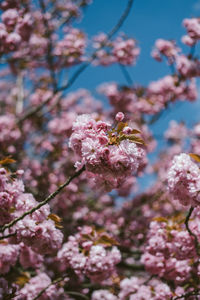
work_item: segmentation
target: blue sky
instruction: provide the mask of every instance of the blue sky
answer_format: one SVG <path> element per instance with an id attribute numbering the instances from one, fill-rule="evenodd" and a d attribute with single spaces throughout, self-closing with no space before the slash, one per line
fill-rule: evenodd
<path id="1" fill-rule="evenodd" d="M 187 17 L 192 17 L 200 15 L 200 0 L 135 0 L 130 14 L 124 25 L 120 31 L 126 33 L 128 36 L 133 37 L 137 40 L 141 49 L 141 54 L 136 66 L 128 68 L 134 83 L 148 84 L 151 80 L 156 80 L 171 72 L 165 63 L 159 63 L 153 60 L 150 55 L 154 43 L 157 38 L 174 39 L 183 47 L 180 41 L 181 37 L 186 33 L 182 25 L 182 20 Z M 80 23 L 74 24 L 78 27 L 84 30 L 90 38 L 100 32 L 108 32 L 118 20 L 128 2 L 125 0 L 93 0 L 93 3 L 86 10 L 84 17 Z M 91 67 L 82 74 L 73 86 L 72 90 L 79 88 L 86 88 L 90 90 L 94 93 L 97 87 L 104 82 L 109 81 L 115 81 L 122 84 L 126 82 L 118 66 L 110 67 Z M 187 102 L 175 105 L 173 110 L 166 112 L 163 119 L 155 124 L 153 130 L 160 134 L 167 126 L 170 119 L 185 120 L 187 124 L 191 124 L 197 121 L 200 116 L 200 103 L 191 104 Z"/>

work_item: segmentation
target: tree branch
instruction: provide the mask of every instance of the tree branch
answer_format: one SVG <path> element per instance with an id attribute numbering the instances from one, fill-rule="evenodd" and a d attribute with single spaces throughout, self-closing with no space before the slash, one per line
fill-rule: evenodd
<path id="1" fill-rule="evenodd" d="M 0 230 L 1 234 L 2 233 L 7 229 L 10 228 L 16 224 L 19 221 L 25 218 L 26 216 L 31 214 L 46 204 L 51 200 L 57 196 L 67 185 L 69 185 L 72 180 L 77 177 L 85 170 L 85 166 L 83 166 L 80 170 L 76 172 L 64 183 L 58 187 L 58 189 L 51 194 L 45 199 L 36 206 L 29 210 L 19 217 L 13 220 L 9 223 L 4 225 Z M 3 239 L 5 237 L 0 237 L 0 239 Z"/>
<path id="2" fill-rule="evenodd" d="M 185 225 L 187 230 L 190 235 L 194 237 L 195 247 L 196 251 L 198 256 L 200 256 L 199 249 L 199 244 L 197 236 L 193 233 L 189 227 L 189 221 L 191 216 L 194 209 L 194 207 L 191 207 L 186 217 L 185 221 Z"/>
<path id="3" fill-rule="evenodd" d="M 124 77 L 129 85 L 133 85 L 133 81 L 128 71 L 125 66 L 124 66 L 121 64 L 119 64 L 120 70 L 121 70 L 123 75 L 124 75 Z"/>
<path id="4" fill-rule="evenodd" d="M 35 300 L 39 299 L 39 298 L 49 287 L 62 281 L 63 280 L 65 280 L 63 279 L 69 275 L 65 275 L 61 277 L 56 279 L 53 281 L 47 286 L 39 292 L 37 296 L 32 299 Z"/>
<path id="5" fill-rule="evenodd" d="M 61 277 L 54 280 L 47 286 L 38 293 L 36 297 L 33 298 L 33 300 L 36 300 L 40 298 L 40 297 L 49 287 L 62 281 L 67 277 L 69 276 L 66 274 Z M 88 300 L 90 299 L 85 295 L 81 293 L 73 291 L 65 291 L 65 295 L 66 294 L 79 297 L 79 299 L 83 299 Z"/>

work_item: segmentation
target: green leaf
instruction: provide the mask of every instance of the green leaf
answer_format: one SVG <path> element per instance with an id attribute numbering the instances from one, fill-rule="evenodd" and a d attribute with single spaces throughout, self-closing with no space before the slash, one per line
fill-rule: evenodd
<path id="1" fill-rule="evenodd" d="M 7 157 L 3 158 L 5 159 L 0 160 L 0 164 L 3 165 L 12 164 L 10 163 L 15 163 L 16 161 L 9 156 Z"/>
<path id="2" fill-rule="evenodd" d="M 128 126 L 128 124 L 123 122 L 120 122 L 117 127 L 117 131 L 118 133 L 122 131 L 124 127 Z"/>
<path id="3" fill-rule="evenodd" d="M 136 129 L 132 129 L 132 134 L 140 134 L 141 132 L 140 131 Z"/>
<path id="4" fill-rule="evenodd" d="M 95 244 L 102 244 L 108 246 L 118 245 L 119 244 L 115 239 L 111 237 L 106 234 L 102 234 L 104 235 L 101 235 L 97 241 L 96 240 Z"/>

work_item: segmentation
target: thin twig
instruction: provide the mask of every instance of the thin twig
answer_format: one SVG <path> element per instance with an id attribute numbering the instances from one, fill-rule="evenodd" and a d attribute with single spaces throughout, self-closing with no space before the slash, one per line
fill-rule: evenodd
<path id="1" fill-rule="evenodd" d="M 120 70 L 121 68 L 122 73 L 124 76 L 126 80 L 129 85 L 133 85 L 133 81 L 129 73 L 126 68 L 126 67 L 121 64 L 119 64 Z"/>
<path id="2" fill-rule="evenodd" d="M 120 29 L 127 18 L 131 10 L 134 0 L 129 0 L 127 6 L 122 15 L 117 23 L 109 33 L 108 32 L 107 39 L 113 38 L 112 37 L 113 35 L 119 31 L 119 29 Z"/>
<path id="3" fill-rule="evenodd" d="M 33 300 L 36 300 L 40 298 L 40 297 L 49 287 L 62 281 L 67 277 L 69 276 L 67 274 L 63 276 L 52 281 L 49 285 L 44 288 L 38 293 L 36 297 L 33 298 Z M 89 298 L 85 295 L 81 293 L 73 291 L 65 291 L 65 295 L 66 294 L 74 296 L 78 296 L 80 299 L 84 299 L 89 300 Z"/>
<path id="4" fill-rule="evenodd" d="M 1 240 L 15 236 L 16 236 L 16 232 L 13 232 L 15 233 L 11 233 L 3 236 L 0 236 L 0 240 Z"/>
<path id="5" fill-rule="evenodd" d="M 76 296 L 80 298 L 78 299 L 82 299 L 89 300 L 89 298 L 85 295 L 81 293 L 73 291 L 65 291 L 65 293 L 72 296 Z"/>
<path id="6" fill-rule="evenodd" d="M 69 275 L 65 275 L 61 277 L 56 279 L 53 281 L 47 286 L 38 293 L 36 297 L 33 298 L 33 300 L 37 300 L 49 287 L 62 281 L 63 280 L 65 280 L 63 279 Z"/>
<path id="7" fill-rule="evenodd" d="M 189 221 L 191 216 L 194 209 L 194 207 L 191 207 L 186 217 L 185 221 L 185 225 L 187 230 L 190 235 L 194 237 L 195 247 L 196 251 L 198 256 L 200 256 L 199 249 L 199 244 L 197 236 L 193 233 L 189 227 Z"/>
<path id="8" fill-rule="evenodd" d="M 77 177 L 85 170 L 85 166 L 83 166 L 80 170 L 76 172 L 64 183 L 58 187 L 58 189 L 51 194 L 45 199 L 36 206 L 29 210 L 24 213 L 24 214 L 17 218 L 13 220 L 9 223 L 4 225 L 0 230 L 0 232 L 4 232 L 6 229 L 10 228 L 14 225 L 19 221 L 25 218 L 25 216 L 32 214 L 34 212 L 46 204 L 51 200 L 57 196 L 67 185 L 69 185 L 72 180 Z"/>

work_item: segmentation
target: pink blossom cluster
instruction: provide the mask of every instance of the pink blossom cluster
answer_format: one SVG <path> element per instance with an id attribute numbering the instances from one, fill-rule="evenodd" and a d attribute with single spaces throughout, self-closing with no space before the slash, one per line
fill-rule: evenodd
<path id="1" fill-rule="evenodd" d="M 174 64 L 174 66 L 183 78 L 187 78 L 198 77 L 200 74 L 200 63 L 198 59 L 195 59 L 189 55 L 187 56 L 183 54 L 180 53 L 180 49 L 175 47 L 174 43 L 170 41 L 165 41 L 160 39 L 156 41 L 156 49 L 152 52 L 152 56 L 157 60 L 162 62 L 162 59 L 161 54 L 167 57 L 168 59 L 169 64 Z"/>
<path id="2" fill-rule="evenodd" d="M 189 46 L 193 46 L 195 43 L 199 41 L 200 37 L 200 22 L 199 18 L 192 18 L 190 19 L 185 19 L 183 20 L 183 24 L 187 31 L 187 35 L 182 38 L 182 42 Z"/>
<path id="3" fill-rule="evenodd" d="M 140 87 L 127 87 L 125 86 L 121 87 L 114 83 L 105 84 L 100 87 L 99 91 L 108 97 L 110 103 L 114 108 L 116 112 L 120 110 L 127 113 L 127 114 L 132 113 L 136 114 L 136 116 L 141 117 L 141 114 L 154 114 L 164 109 L 171 103 L 177 100 L 186 100 L 193 101 L 197 99 L 197 90 L 195 80 L 193 79 L 188 82 L 184 81 L 179 82 L 178 76 L 175 76 L 168 75 L 158 80 L 151 82 L 146 88 Z"/>
<path id="4" fill-rule="evenodd" d="M 117 62 L 123 65 L 131 65 L 135 63 L 137 58 L 140 53 L 140 49 L 137 47 L 136 42 L 134 39 L 124 39 L 120 37 L 118 37 L 113 43 L 113 48 L 112 53 L 116 61 Z"/>
<path id="5" fill-rule="evenodd" d="M 43 261 L 43 256 L 33 251 L 30 247 L 26 246 L 22 243 L 16 244 L 9 243 L 8 240 L 3 240 L 0 245 L 0 264 L 1 268 L 0 270 L 0 274 L 5 274 L 9 272 L 12 266 L 13 268 L 19 258 L 20 263 L 22 267 L 27 268 L 31 267 L 36 269 L 40 267 Z"/>
<path id="6" fill-rule="evenodd" d="M 0 172 L 0 204 L 1 208 L 0 213 L 0 225 L 3 225 L 8 222 L 13 218 L 12 216 L 12 212 L 15 211 L 15 206 L 18 200 L 18 198 L 24 191 L 24 186 L 21 180 L 16 180 L 12 183 L 9 182 L 9 178 L 7 173 L 5 169 L 1 167 Z"/>
<path id="7" fill-rule="evenodd" d="M 113 63 L 119 63 L 123 65 L 131 65 L 135 64 L 136 60 L 140 53 L 140 49 L 139 49 L 135 40 L 130 38 L 118 37 L 114 40 L 112 41 L 108 40 L 107 35 L 102 33 L 100 34 L 94 38 L 94 47 L 97 49 L 95 53 L 95 64 L 99 64 L 105 66 L 107 66 Z"/>
<path id="8" fill-rule="evenodd" d="M 115 271 L 115 266 L 119 263 L 121 259 L 121 255 L 119 251 L 116 246 L 112 246 L 113 240 L 108 236 L 104 233 L 98 233 L 91 227 L 86 226 L 81 229 L 81 231 L 74 236 L 70 236 L 67 243 L 64 243 L 62 249 L 59 250 L 57 257 L 61 264 L 61 269 L 72 268 L 78 276 L 85 275 L 93 281 L 98 282 L 103 280 L 111 276 Z"/>
<path id="9" fill-rule="evenodd" d="M 186 78 L 199 77 L 200 75 L 200 61 L 195 59 L 196 60 L 191 59 L 188 57 L 182 54 L 182 55 L 177 56 L 176 61 L 176 66 L 178 71 L 181 75 L 181 76 Z"/>
<path id="10" fill-rule="evenodd" d="M 14 266 L 18 258 L 19 254 L 19 249 L 20 249 L 19 245 L 9 244 L 6 242 L 1 244 L 0 245 L 0 274 L 3 274 L 8 273 L 12 265 L 13 266 Z"/>
<path id="11" fill-rule="evenodd" d="M 79 63 L 84 60 L 83 59 L 83 55 L 85 50 L 86 44 L 86 39 L 84 33 L 79 30 L 75 28 L 68 28 L 66 33 L 65 34 L 63 39 L 57 42 L 54 52 L 54 56 L 58 57 L 58 64 L 64 66 L 70 66 L 74 64 Z"/>
<path id="12" fill-rule="evenodd" d="M 148 284 L 145 284 L 143 278 L 132 276 L 133 277 L 123 279 L 120 283 L 120 290 L 118 295 L 117 296 L 113 294 L 107 290 L 98 290 L 92 293 L 92 300 L 124 300 L 128 299 L 133 300 L 144 300 L 142 299 L 159 300 L 170 299 L 172 296 L 172 291 L 171 291 L 169 286 L 161 281 L 157 279 L 153 279 L 148 282 Z"/>
<path id="13" fill-rule="evenodd" d="M 30 215 L 28 215 L 21 220 L 14 226 L 10 229 L 12 233 L 16 234 L 16 243 L 24 242 L 24 244 L 29 246 L 35 251 L 41 254 L 51 253 L 57 250 L 61 246 L 63 235 L 60 230 L 55 227 L 55 223 L 51 217 L 49 205 L 47 204 L 42 207 Z M 0 193 L 1 215 L 1 226 L 16 218 L 20 216 L 25 212 L 35 207 L 39 203 L 33 198 L 32 194 L 24 193 L 24 186 L 22 180 L 16 179 L 12 182 L 8 174 L 5 169 L 1 168 L 0 171 Z M 18 171 L 19 175 L 21 173 Z"/>
<path id="14" fill-rule="evenodd" d="M 13 115 L 9 114 L 5 114 L 5 115 L 0 116 L 0 144 L 2 149 L 5 148 L 10 153 L 12 153 L 16 151 L 16 149 L 14 145 L 11 144 L 13 144 L 18 140 L 20 139 L 21 135 L 21 133 L 19 129 L 17 128 L 16 123 L 16 119 Z"/>
<path id="15" fill-rule="evenodd" d="M 186 99 L 190 101 L 196 100 L 197 96 L 195 81 L 190 81 L 189 85 L 184 81 L 179 82 L 178 78 L 175 76 L 168 75 L 161 79 L 150 83 L 148 87 L 148 91 L 147 93 L 153 103 L 155 102 L 155 106 L 158 105 L 162 107 L 163 108 L 169 102 L 174 101 L 178 99 L 186 100 Z"/>
<path id="16" fill-rule="evenodd" d="M 177 122 L 173 120 L 171 121 L 170 122 L 169 127 L 165 133 L 165 138 L 170 141 L 173 142 L 181 142 L 187 137 L 188 133 L 188 131 L 184 123 L 177 123 Z"/>
<path id="17" fill-rule="evenodd" d="M 33 25 L 33 21 L 30 14 L 28 13 L 23 14 L 21 10 L 21 12 L 14 8 L 9 8 L 3 12 L 1 16 L 2 22 L 1 24 L 0 22 L 0 38 L 1 44 L 0 49 L 0 53 L 8 53 L 8 52 L 16 50 L 22 41 L 26 41 L 29 40 Z"/>
<path id="18" fill-rule="evenodd" d="M 100 289 L 102 290 L 97 290 L 92 293 L 92 297 L 91 300 L 118 300 L 118 297 L 113 294 L 108 290 L 106 290 Z"/>
<path id="19" fill-rule="evenodd" d="M 192 259 L 197 259 L 197 255 L 195 246 L 194 239 L 189 233 L 186 229 L 184 225 L 179 221 L 181 217 L 172 219 L 166 218 L 158 217 L 158 221 L 153 221 L 150 223 L 150 227 L 148 235 L 148 243 L 145 249 L 145 252 L 142 257 L 141 260 L 145 265 L 146 268 L 150 273 L 158 275 L 165 278 L 169 280 L 174 280 L 178 284 L 187 280 L 191 276 L 192 266 Z"/>
<path id="20" fill-rule="evenodd" d="M 51 300 L 55 299 L 60 299 L 60 294 L 59 289 L 60 288 L 55 285 L 49 285 L 51 284 L 51 280 L 47 274 L 45 273 L 40 273 L 34 277 L 31 278 L 29 282 L 25 284 L 23 288 L 18 291 L 16 296 L 12 299 L 17 300 L 31 300 L 35 298 L 44 288 L 47 288 L 43 294 L 38 298 L 42 300 L 47 300 L 47 299 Z"/>
<path id="21" fill-rule="evenodd" d="M 143 165 L 143 161 L 145 157 L 145 152 L 143 148 L 137 145 L 137 138 L 134 139 L 131 128 L 123 123 L 122 129 L 112 129 L 110 124 L 101 120 L 96 121 L 91 115 L 82 115 L 77 117 L 77 118 L 73 125 L 73 132 L 70 138 L 69 145 L 81 158 L 81 162 L 76 162 L 76 168 L 85 165 L 87 171 L 91 173 L 98 185 L 104 184 L 109 189 L 118 188 L 125 179 L 132 174 L 136 174 L 141 165 Z"/>
<path id="22" fill-rule="evenodd" d="M 161 61 L 162 61 L 162 55 L 165 56 L 170 64 L 173 63 L 180 50 L 176 45 L 174 41 L 170 41 L 162 39 L 158 39 L 155 44 L 155 49 L 152 51 L 152 55 L 156 60 Z"/>
<path id="23" fill-rule="evenodd" d="M 173 196 L 175 200 L 178 200 L 181 204 L 186 206 L 189 205 L 195 206 L 199 204 L 200 200 L 200 193 L 199 195 L 200 187 L 200 170 L 197 164 L 192 161 L 191 157 L 188 154 L 182 153 L 175 156 L 168 171 L 168 177 L 167 175 L 168 183 L 168 187 L 170 192 Z"/>
<path id="24" fill-rule="evenodd" d="M 120 288 L 119 299 L 123 300 L 127 299 L 128 296 L 130 300 L 140 300 L 144 299 L 159 300 L 169 299 L 172 295 L 172 293 L 169 286 L 166 284 L 157 279 L 153 279 L 148 282 L 148 284 L 144 283 L 142 278 L 132 276 L 134 277 L 123 279 L 120 284 Z"/>

